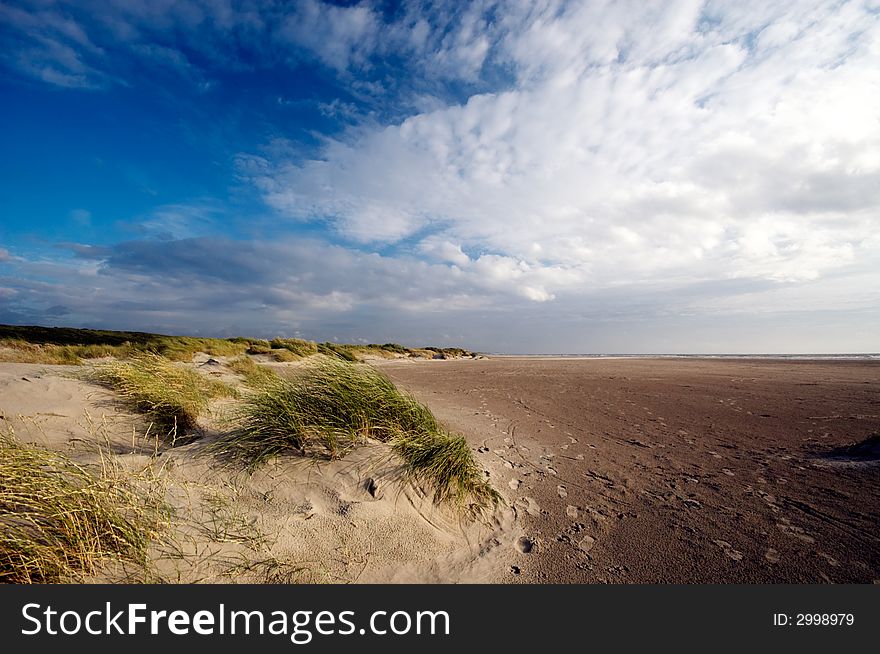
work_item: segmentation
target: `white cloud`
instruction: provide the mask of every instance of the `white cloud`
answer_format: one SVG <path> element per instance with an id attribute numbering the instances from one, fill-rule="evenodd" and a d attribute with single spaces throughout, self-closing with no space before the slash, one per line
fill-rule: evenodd
<path id="1" fill-rule="evenodd" d="M 363 64 L 376 45 L 377 34 L 380 22 L 375 12 L 365 4 L 343 7 L 328 4 L 315 0 L 305 0 L 296 4 L 296 11 L 285 18 L 283 26 L 280 31 L 280 38 L 285 39 L 312 52 L 325 64 L 340 71 L 344 71 L 354 64 Z"/>
<path id="2" fill-rule="evenodd" d="M 297 164 L 270 162 L 253 178 L 279 213 L 299 219 L 329 221 L 342 236 L 364 243 L 392 243 L 431 230 L 419 251 L 455 267 L 479 269 L 487 285 L 543 302 L 577 287 L 584 292 L 639 282 L 677 284 L 756 277 L 778 282 L 806 282 L 875 255 L 880 207 L 880 33 L 877 16 L 858 2 L 802 4 L 682 1 L 646 9 L 643 3 L 526 4 L 508 11 L 495 30 L 494 64 L 512 66 L 516 82 L 511 90 L 473 95 L 466 103 L 434 109 L 383 128 L 358 130 L 327 144 L 320 159 Z M 493 253 L 471 262 L 460 249 Z M 459 62 L 463 79 L 475 69 Z"/>

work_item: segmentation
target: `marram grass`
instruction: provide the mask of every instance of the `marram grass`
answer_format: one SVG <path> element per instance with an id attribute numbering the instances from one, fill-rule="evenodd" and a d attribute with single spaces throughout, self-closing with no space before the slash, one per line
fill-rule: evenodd
<path id="1" fill-rule="evenodd" d="M 435 497 L 440 501 L 450 500 L 459 505 L 464 504 L 469 498 L 479 506 L 486 506 L 497 503 L 501 499 L 499 495 L 484 478 L 482 472 L 474 460 L 470 447 L 464 437 L 444 432 L 434 433 L 400 434 L 391 441 L 394 451 L 405 461 L 405 473 L 411 480 L 428 483 L 434 488 Z"/>
<path id="2" fill-rule="evenodd" d="M 251 388 L 262 388 L 278 379 L 276 373 L 266 366 L 255 363 L 249 356 L 242 356 L 228 362 L 227 366 L 234 372 L 242 376 L 245 385 Z"/>
<path id="3" fill-rule="evenodd" d="M 477 505 L 484 506 L 497 500 L 498 495 L 485 480 L 464 438 L 444 432 L 429 409 L 410 395 L 399 390 L 387 376 L 371 367 L 327 358 L 310 363 L 290 378 L 268 378 L 260 389 L 242 399 L 234 416 L 234 429 L 211 446 L 211 451 L 243 464 L 251 471 L 279 454 L 318 451 L 329 457 L 339 456 L 356 443 L 368 438 L 388 443 L 404 462 L 404 472 L 411 480 L 431 484 L 438 500 L 453 500 L 461 505 L 470 497 Z"/>
<path id="4" fill-rule="evenodd" d="M 143 413 L 153 424 L 154 430 L 172 441 L 184 435 L 196 427 L 198 417 L 207 411 L 210 399 L 234 395 L 234 390 L 222 382 L 208 378 L 191 369 L 180 366 L 156 354 L 137 354 L 129 360 L 115 361 L 97 364 L 88 374 L 89 379 L 112 389 L 137 411 Z"/>
<path id="5" fill-rule="evenodd" d="M 0 583 L 54 583 L 77 580 L 95 572 L 110 561 L 122 562 L 145 570 L 148 546 L 160 529 L 165 509 L 164 504 L 146 497 L 124 478 L 118 469 L 105 466 L 97 473 L 90 472 L 61 454 L 19 442 L 11 429 L 0 433 Z"/>

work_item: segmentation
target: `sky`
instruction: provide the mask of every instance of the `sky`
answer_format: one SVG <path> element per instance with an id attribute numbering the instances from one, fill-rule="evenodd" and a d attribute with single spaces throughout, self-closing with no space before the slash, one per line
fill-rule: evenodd
<path id="1" fill-rule="evenodd" d="M 529 353 L 880 352 L 880 1 L 510 1 L 355 3 L 201 0 L 0 1 L 0 323 L 58 325 L 215 336 L 296 336 L 324 341 L 456 345 L 487 352 Z"/>

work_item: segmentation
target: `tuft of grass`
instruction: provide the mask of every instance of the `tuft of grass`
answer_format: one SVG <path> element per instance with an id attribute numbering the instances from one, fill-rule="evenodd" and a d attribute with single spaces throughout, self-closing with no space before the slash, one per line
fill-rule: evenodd
<path id="1" fill-rule="evenodd" d="M 287 350 L 300 357 L 304 357 L 309 356 L 318 352 L 318 346 L 315 342 L 294 338 L 287 339 L 277 338 L 269 342 L 272 349 L 282 349 Z"/>
<path id="2" fill-rule="evenodd" d="M 198 417 L 207 411 L 210 400 L 219 397 L 234 396 L 234 390 L 223 382 L 205 377 L 197 372 L 177 365 L 158 355 L 143 353 L 124 361 L 114 361 L 96 365 L 87 375 L 89 379 L 114 390 L 137 411 L 143 413 L 165 437 L 173 441 L 196 427 Z"/>
<path id="3" fill-rule="evenodd" d="M 59 453 L 21 443 L 10 429 L 0 433 L 0 581 L 8 583 L 55 583 L 80 579 L 112 561 L 146 567 L 148 546 L 159 532 L 165 505 L 146 498 L 115 469 L 105 466 L 95 475 Z"/>
<path id="4" fill-rule="evenodd" d="M 277 377 L 266 382 L 261 389 L 243 399 L 234 417 L 235 429 L 208 448 L 214 453 L 242 463 L 250 472 L 276 456 L 288 453 L 304 454 L 315 450 L 333 459 L 358 442 L 370 438 L 391 444 L 393 449 L 404 461 L 405 473 L 410 480 L 432 483 L 437 501 L 450 499 L 460 504 L 469 496 L 481 507 L 498 500 L 498 496 L 485 480 L 464 438 L 446 433 L 428 408 L 410 395 L 399 390 L 386 375 L 369 366 L 349 364 L 336 359 L 325 358 L 309 365 L 290 378 Z"/>
<path id="5" fill-rule="evenodd" d="M 351 362 L 358 362 L 359 360 L 354 351 L 355 346 L 327 342 L 317 344 L 317 352 L 332 358 L 337 358 L 344 361 Z"/>
<path id="6" fill-rule="evenodd" d="M 246 356 L 242 356 L 231 361 L 226 365 L 234 372 L 242 376 L 246 385 L 252 388 L 262 388 L 275 382 L 278 378 L 275 372 L 264 366 L 257 364 L 250 358 Z"/>
<path id="7" fill-rule="evenodd" d="M 412 480 L 430 483 L 434 488 L 436 498 L 441 501 L 450 500 L 461 506 L 469 497 L 479 506 L 486 506 L 497 503 L 500 499 L 498 492 L 487 483 L 480 468 L 476 464 L 469 445 L 464 437 L 444 432 L 435 433 L 399 434 L 392 442 L 393 449 L 405 462 L 405 474 Z"/>

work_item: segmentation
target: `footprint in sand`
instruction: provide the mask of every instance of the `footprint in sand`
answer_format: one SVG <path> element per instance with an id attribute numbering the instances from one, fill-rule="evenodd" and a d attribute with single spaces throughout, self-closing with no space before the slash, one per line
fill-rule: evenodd
<path id="1" fill-rule="evenodd" d="M 509 488 L 512 490 L 516 490 L 520 487 L 521 481 L 517 479 L 511 479 L 508 483 Z"/>
<path id="2" fill-rule="evenodd" d="M 557 492 L 559 497 L 565 499 L 568 495 L 567 488 L 563 485 L 558 485 L 557 488 Z"/>
<path id="3" fill-rule="evenodd" d="M 540 517 L 540 507 L 536 501 L 533 498 L 524 496 L 517 499 L 514 505 L 517 508 L 526 512 L 531 517 Z"/>
<path id="4" fill-rule="evenodd" d="M 566 515 L 573 520 L 578 518 L 579 513 L 578 508 L 572 505 L 568 505 L 566 508 Z"/>
<path id="5" fill-rule="evenodd" d="M 527 554 L 531 553 L 535 546 L 535 541 L 527 537 L 523 536 L 516 541 L 516 548 L 522 553 Z"/>
<path id="6" fill-rule="evenodd" d="M 773 563 L 777 563 L 780 559 L 778 551 L 770 547 L 765 553 L 764 557 L 768 562 Z"/>
<path id="7" fill-rule="evenodd" d="M 782 517 L 777 524 L 781 531 L 802 541 L 809 544 L 815 543 L 815 539 L 804 531 L 804 529 L 796 525 L 792 525 L 788 519 Z"/>
<path id="8" fill-rule="evenodd" d="M 743 559 L 743 554 L 737 550 L 733 548 L 729 542 L 721 540 L 712 541 L 722 549 L 726 556 L 735 561 L 739 561 Z"/>
<path id="9" fill-rule="evenodd" d="M 834 558 L 826 553 L 822 552 L 819 552 L 819 556 L 823 558 L 833 567 L 837 567 L 841 564 Z"/>
<path id="10" fill-rule="evenodd" d="M 589 535 L 585 535 L 578 543 L 578 548 L 584 552 L 588 552 L 592 549 L 596 542 L 595 538 Z"/>

